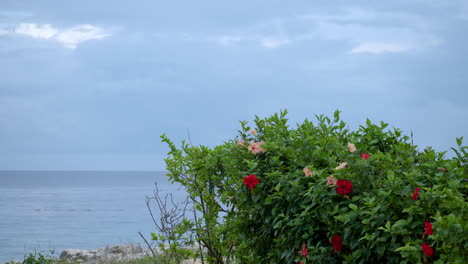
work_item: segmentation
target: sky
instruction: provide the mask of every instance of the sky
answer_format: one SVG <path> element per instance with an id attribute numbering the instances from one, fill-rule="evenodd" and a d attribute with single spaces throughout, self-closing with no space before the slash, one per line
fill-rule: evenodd
<path id="1" fill-rule="evenodd" d="M 193 144 L 215 146 L 236 136 L 240 120 L 253 120 L 255 116 L 267 117 L 284 109 L 288 109 L 291 126 L 307 118 L 313 120 L 315 114 L 333 115 L 334 110 L 342 110 L 342 118 L 352 129 L 363 125 L 367 117 L 374 122 L 384 121 L 408 134 L 414 133 L 414 143 L 423 148 L 430 146 L 440 152 L 456 146 L 455 137 L 468 138 L 468 0 L 318 1 L 239 0 L 235 1 L 124 1 L 0 0 L 0 170 L 165 170 L 164 159 L 169 148 L 158 137 L 165 133 L 178 144 L 189 135 Z"/>

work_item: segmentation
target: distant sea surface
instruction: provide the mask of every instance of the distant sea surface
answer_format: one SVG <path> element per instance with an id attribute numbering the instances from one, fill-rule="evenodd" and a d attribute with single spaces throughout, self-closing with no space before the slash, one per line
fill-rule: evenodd
<path id="1" fill-rule="evenodd" d="M 180 201 L 185 197 L 185 193 L 180 187 L 169 183 L 165 172 L 114 172 L 92 171 L 0 171 L 0 263 L 12 260 L 23 260 L 25 254 L 34 253 L 34 251 L 50 254 L 51 250 L 55 252 L 53 256 L 58 256 L 63 249 L 92 249 L 131 242 L 144 244 L 138 232 L 142 233 L 149 239 L 150 233 L 156 231 L 146 206 L 146 196 L 152 197 L 156 181 L 162 194 L 172 193 L 176 200 Z M 153 202 L 153 210 L 158 211 Z"/>

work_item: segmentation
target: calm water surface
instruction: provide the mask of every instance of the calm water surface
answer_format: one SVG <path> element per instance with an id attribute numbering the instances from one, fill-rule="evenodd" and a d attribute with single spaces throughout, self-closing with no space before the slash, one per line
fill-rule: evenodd
<path id="1" fill-rule="evenodd" d="M 154 183 L 157 182 L 161 193 L 173 193 L 176 199 L 181 200 L 185 196 L 184 191 L 168 182 L 164 172 L 82 172 L 72 171 L 38 172 L 0 171 L 0 262 L 5 262 L 11 260 L 23 260 L 24 254 L 42 250 L 46 253 L 55 250 L 55 256 L 59 255 L 63 249 L 73 248 L 84 249 L 91 249 L 130 242 L 143 243 L 138 232 L 148 235 L 155 230 L 145 202 L 146 196 L 153 196 Z"/>

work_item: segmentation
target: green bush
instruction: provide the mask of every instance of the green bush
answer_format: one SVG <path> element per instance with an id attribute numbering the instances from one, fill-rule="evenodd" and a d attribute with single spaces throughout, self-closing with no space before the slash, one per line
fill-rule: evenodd
<path id="1" fill-rule="evenodd" d="M 30 253 L 29 255 L 25 256 L 24 261 L 23 259 L 23 264 L 51 264 L 52 262 L 53 261 L 49 258 L 46 258 L 43 254 L 35 252 L 34 254 Z"/>
<path id="2" fill-rule="evenodd" d="M 320 114 L 315 124 L 307 120 L 293 127 L 288 126 L 285 111 L 263 119 L 255 117 L 255 128 L 249 127 L 247 122 L 242 122 L 238 138 L 212 148 L 190 145 L 183 142 L 180 150 L 163 134 L 163 139 L 171 148 L 166 161 L 170 179 L 185 186 L 201 216 L 195 229 L 200 243 L 213 249 L 209 255 L 209 263 L 222 263 L 234 256 L 236 263 L 432 263 L 461 263 L 468 259 L 467 158 L 468 147 L 462 145 L 462 138 L 457 139 L 456 158 L 444 158 L 445 152 L 437 152 L 430 148 L 419 151 L 399 129 L 387 129 L 387 123 L 374 124 L 367 120 L 366 124 L 355 131 L 349 131 L 336 110 L 333 120 Z"/>

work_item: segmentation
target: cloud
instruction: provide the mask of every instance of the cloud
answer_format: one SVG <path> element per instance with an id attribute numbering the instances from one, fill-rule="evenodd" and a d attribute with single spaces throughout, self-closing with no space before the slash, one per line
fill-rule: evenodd
<path id="1" fill-rule="evenodd" d="M 244 43 L 250 42 L 265 48 L 277 48 L 288 44 L 292 41 L 286 37 L 282 37 L 271 35 L 256 35 L 252 34 L 252 35 L 245 34 L 241 35 L 235 34 L 229 35 L 220 35 L 222 36 L 211 38 L 217 43 L 223 46 L 229 46 L 238 45 Z"/>
<path id="2" fill-rule="evenodd" d="M 339 52 L 357 54 L 364 53 L 379 54 L 403 52 L 428 48 L 432 48 L 443 42 L 438 35 L 440 24 L 437 20 L 415 11 L 393 9 L 389 12 L 382 9 L 342 7 L 327 11 L 319 10 L 260 20 L 254 23 L 232 28 L 226 28 L 222 31 L 205 33 L 201 32 L 159 32 L 155 34 L 162 41 L 172 41 L 216 44 L 225 47 L 250 47 L 255 46 L 266 49 L 276 49 L 296 45 L 311 44 L 315 46 L 328 45 L 333 42 L 345 48 Z"/>
<path id="3" fill-rule="evenodd" d="M 29 23 L 22 23 L 15 29 L 15 33 L 22 35 L 26 35 L 34 38 L 45 39 L 49 39 L 57 34 L 58 30 L 54 28 L 49 24 L 40 25 Z"/>
<path id="4" fill-rule="evenodd" d="M 289 44 L 291 41 L 290 39 L 282 37 L 269 37 L 265 38 L 261 38 L 260 40 L 260 44 L 262 47 L 269 48 L 276 48 L 285 45 Z"/>
<path id="5" fill-rule="evenodd" d="M 374 54 L 387 53 L 396 53 L 405 52 L 411 49 L 413 47 L 400 44 L 390 43 L 362 43 L 354 47 L 350 52 L 351 54 L 362 53 L 370 53 Z"/>
<path id="6" fill-rule="evenodd" d="M 78 25 L 71 27 L 72 28 L 59 29 L 49 24 L 21 23 L 12 30 L 0 29 L 0 35 L 22 35 L 37 39 L 52 40 L 57 42 L 70 49 L 76 49 L 81 44 L 88 41 L 102 39 L 111 36 L 111 34 L 107 32 L 102 28 L 88 24 Z"/>
<path id="7" fill-rule="evenodd" d="M 331 12 L 315 12 L 299 14 L 262 21 L 256 24 L 233 30 L 229 33 L 213 38 L 217 44 L 225 46 L 239 45 L 253 43 L 264 48 L 277 48 L 301 42 L 339 41 L 352 47 L 349 52 L 353 54 L 365 53 L 378 54 L 403 52 L 437 46 L 443 41 L 433 32 L 434 21 L 417 13 L 397 11 L 383 11 L 374 9 L 350 8 L 345 7 Z"/>
<path id="8" fill-rule="evenodd" d="M 216 36 L 215 41 L 224 46 L 228 46 L 240 43 L 243 39 L 241 36 L 231 35 L 223 35 L 219 37 L 217 37 Z"/>
<path id="9" fill-rule="evenodd" d="M 106 37 L 110 36 L 110 34 L 104 32 L 102 28 L 97 27 L 87 24 L 81 25 L 65 30 L 56 36 L 56 40 L 68 48 L 75 49 L 80 43 L 95 39 L 102 39 Z"/>

